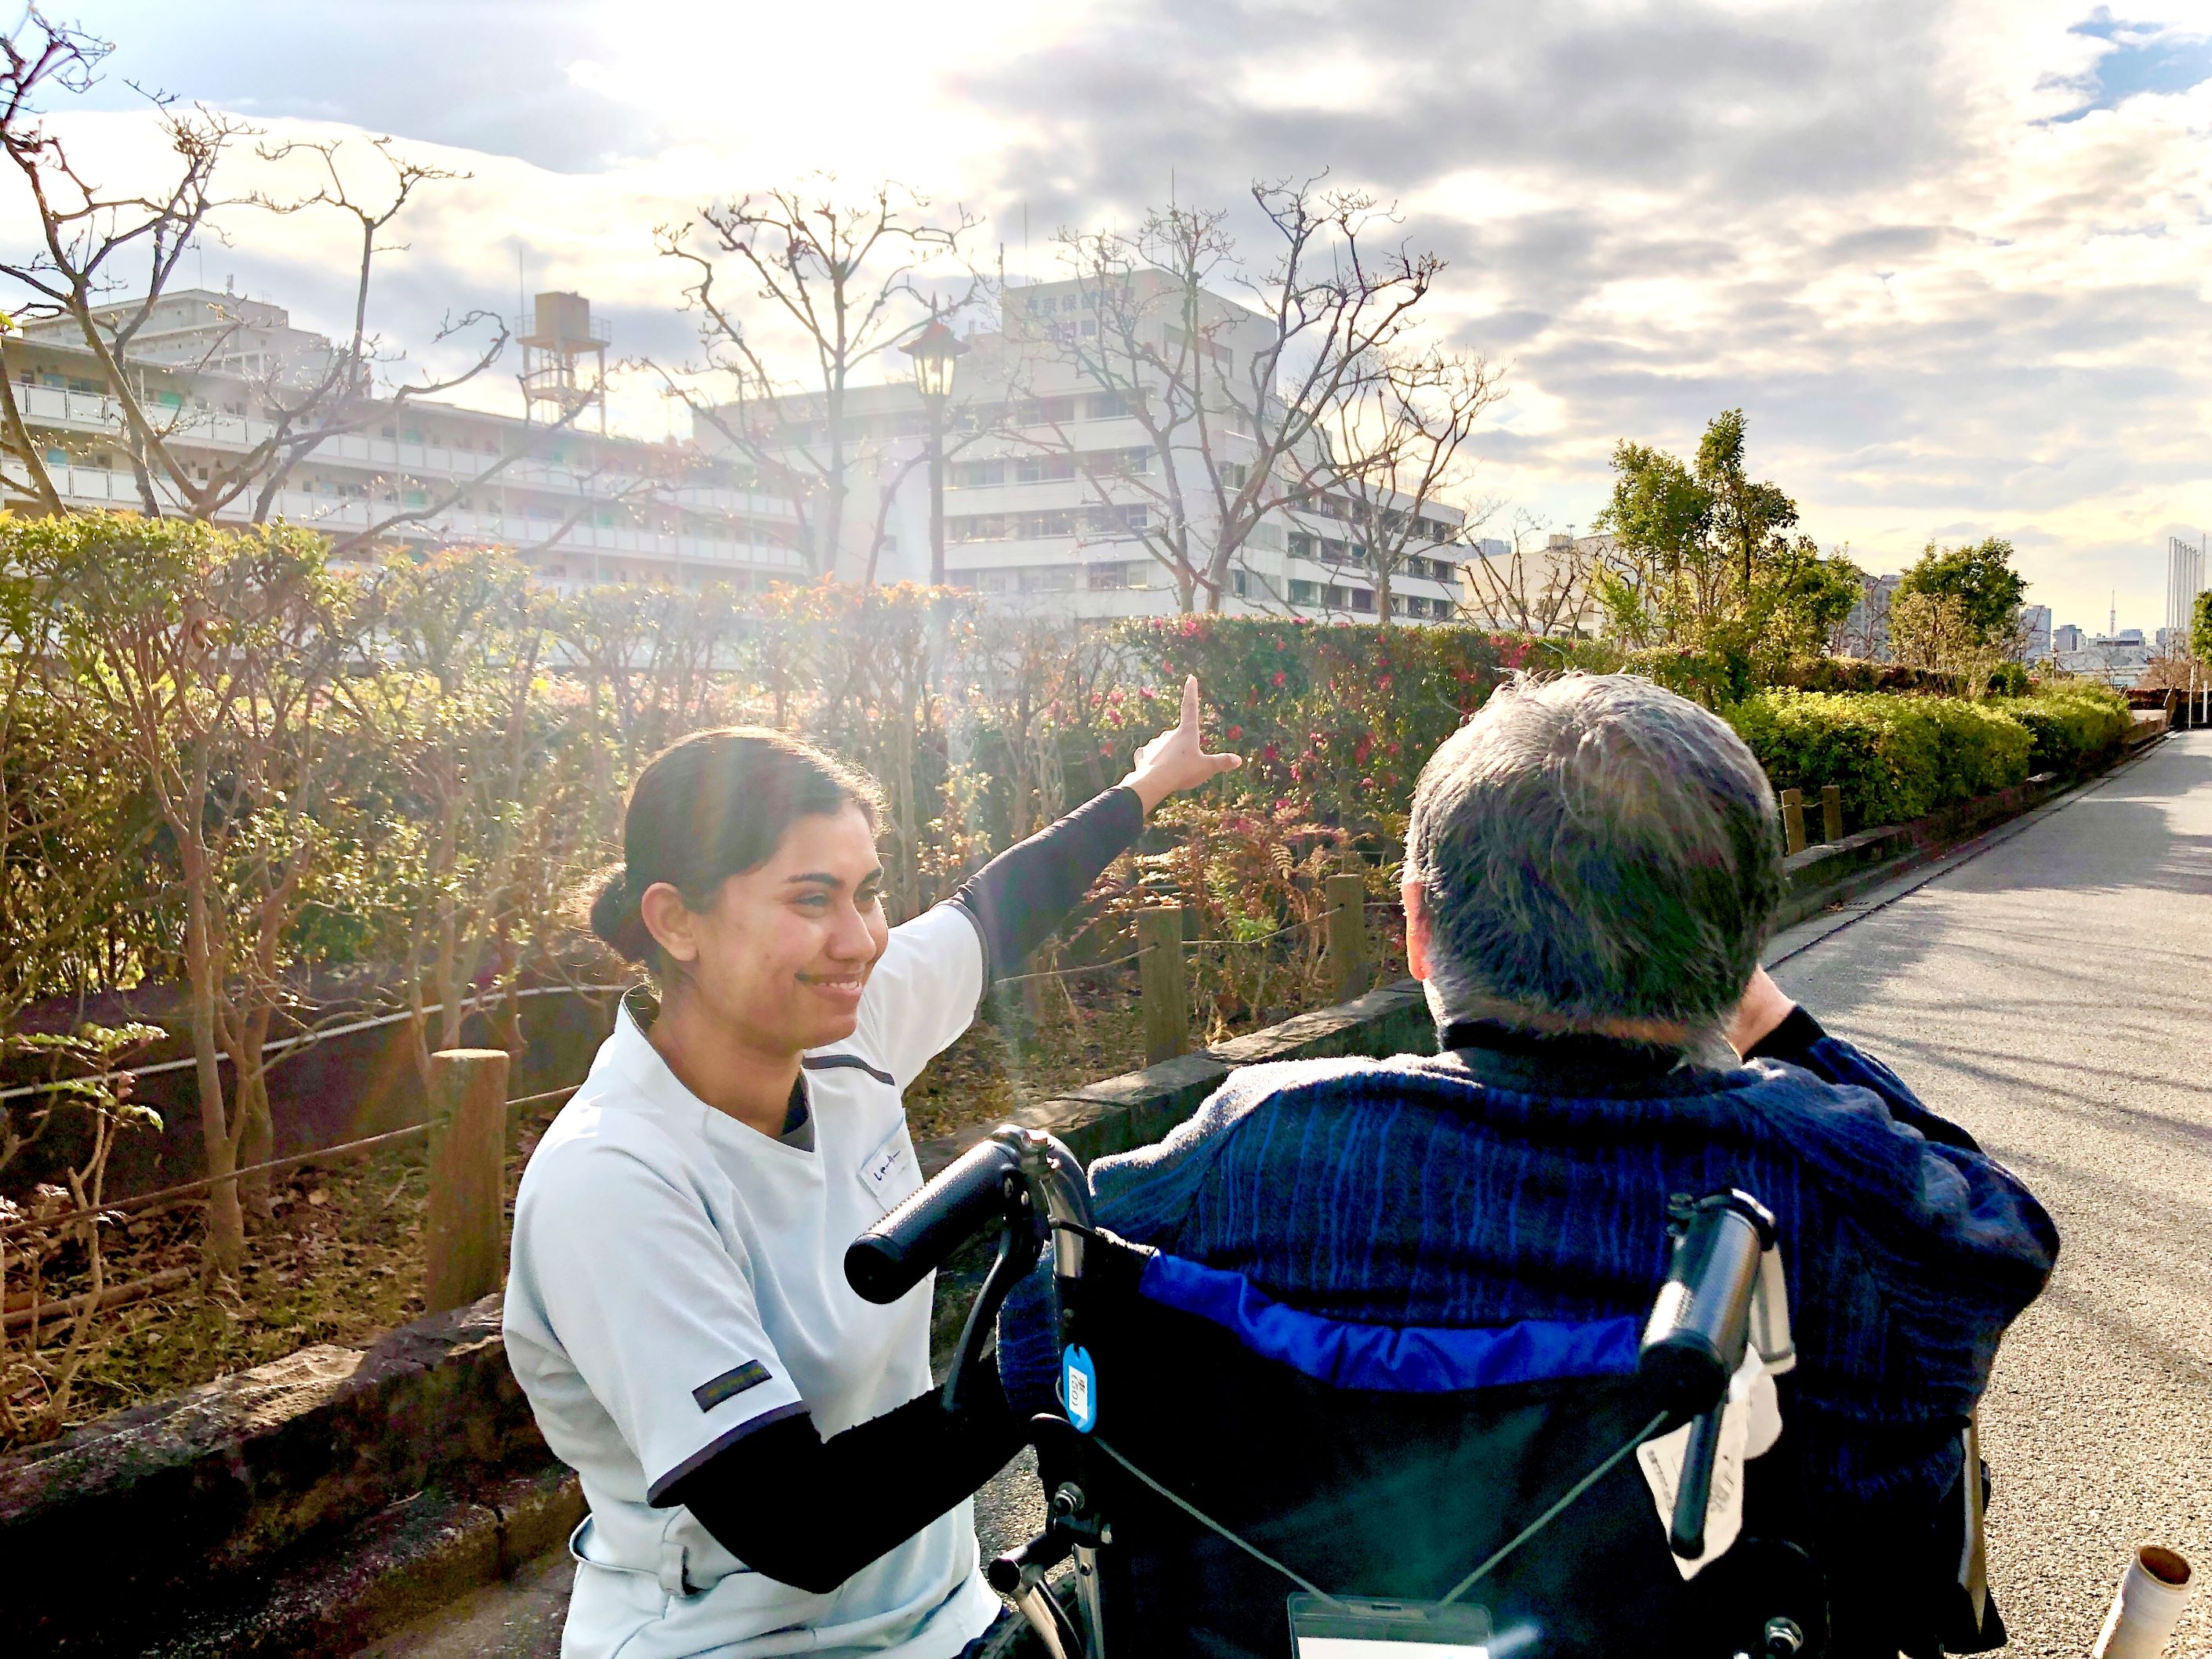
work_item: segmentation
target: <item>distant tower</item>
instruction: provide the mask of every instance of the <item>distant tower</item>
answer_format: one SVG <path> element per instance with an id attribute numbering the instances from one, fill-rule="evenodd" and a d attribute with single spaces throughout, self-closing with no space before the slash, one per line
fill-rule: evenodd
<path id="1" fill-rule="evenodd" d="M 611 335 L 605 324 L 592 322 L 588 299 L 572 293 L 550 292 L 536 295 L 533 316 L 518 319 L 517 331 L 524 353 L 521 380 L 527 421 L 539 420 L 539 405 L 550 405 L 549 422 L 596 404 L 600 432 L 607 430 L 605 381 L 605 354 Z M 580 375 L 579 367 L 586 357 L 592 360 L 587 370 Z"/>

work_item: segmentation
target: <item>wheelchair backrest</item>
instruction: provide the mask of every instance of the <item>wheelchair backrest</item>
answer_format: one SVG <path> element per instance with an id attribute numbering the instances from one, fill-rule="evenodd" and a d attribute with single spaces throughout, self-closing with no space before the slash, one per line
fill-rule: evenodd
<path id="1" fill-rule="evenodd" d="M 1638 1322 L 1630 1317 L 1588 1326 L 1530 1324 L 1495 1332 L 1395 1332 L 1337 1323 L 1276 1305 L 1237 1277 L 1161 1256 L 1094 1281 L 1116 1287 L 1085 1309 L 1096 1382 L 1094 1446 L 1082 1455 L 1083 1475 L 1112 1538 L 1098 1556 L 1110 1653 L 1278 1659 L 1290 1652 L 1285 1603 L 1295 1585 L 1132 1475 L 1115 1455 L 1328 1594 L 1436 1600 L 1522 1530 L 1566 1491 L 1649 1425 L 1657 1409 L 1634 1374 Z M 1746 1600 L 1746 1574 L 1804 1577 L 1803 1595 L 1819 1600 L 1809 1563 L 1791 1547 L 1747 1535 L 1773 1506 L 1753 1487 L 1744 1541 L 1686 1584 L 1670 1554 L 1652 1493 L 1632 1454 L 1467 1594 L 1492 1613 L 1494 1657 L 1731 1652 L 1768 1590 Z"/>

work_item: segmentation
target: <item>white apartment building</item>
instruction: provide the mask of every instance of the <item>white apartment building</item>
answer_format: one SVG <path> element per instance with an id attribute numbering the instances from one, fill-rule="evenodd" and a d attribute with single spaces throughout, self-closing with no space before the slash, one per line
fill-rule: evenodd
<path id="1" fill-rule="evenodd" d="M 1169 614 L 1178 608 L 1174 579 L 1144 540 L 1180 496 L 1202 548 L 1214 509 L 1206 459 L 1194 436 L 1180 436 L 1164 458 L 1130 410 L 1127 390 L 1071 361 L 1096 334 L 1095 283 L 1072 279 L 1007 288 L 998 315 L 967 337 L 951 398 L 944 499 L 945 580 L 1005 608 L 1091 618 Z M 927 410 L 902 358 L 891 351 L 887 382 L 847 392 L 844 437 L 857 460 L 836 562 L 840 576 L 926 582 L 931 556 Z M 1354 504 L 1340 495 L 1265 515 L 1235 556 L 1222 612 L 1373 621 L 1376 605 L 1373 577 L 1353 532 Z M 1425 505 L 1391 583 L 1395 616 L 1414 623 L 1455 618 L 1462 603 L 1457 509 Z M 1205 346 L 1224 375 L 1243 374 L 1268 325 L 1248 310 L 1208 295 Z M 1156 275 L 1138 273 L 1126 294 L 1169 356 L 1185 341 L 1178 328 L 1180 291 Z M 1232 487 L 1259 453 L 1256 440 L 1223 420 L 1208 434 L 1211 456 Z M 815 401 L 784 399 L 778 439 L 787 462 L 823 441 L 819 422 L 804 423 Z M 726 425 L 744 418 L 732 407 L 717 412 Z M 714 443 L 712 423 L 701 423 L 701 441 Z"/>
<path id="2" fill-rule="evenodd" d="M 747 587 L 805 576 L 789 505 L 749 488 L 739 471 L 687 445 L 658 444 L 441 402 L 409 399 L 374 405 L 368 421 L 321 440 L 293 469 L 267 515 L 341 537 L 374 530 L 382 545 L 494 544 L 514 547 L 547 583 L 567 588 L 611 581 Z M 124 368 L 149 417 L 168 424 L 171 452 L 199 476 L 268 438 L 270 399 L 313 379 L 333 351 L 327 337 L 295 327 L 279 305 L 197 288 L 163 295 L 131 343 Z M 62 501 L 74 508 L 143 510 L 139 487 L 122 447 L 123 409 L 70 320 L 33 322 L 0 344 L 0 361 Z M 10 457 L 0 471 L 7 505 L 21 510 L 33 504 L 23 464 Z M 585 303 L 572 295 L 540 295 L 538 312 L 574 315 Z M 250 489 L 219 517 L 246 522 L 258 493 Z"/>

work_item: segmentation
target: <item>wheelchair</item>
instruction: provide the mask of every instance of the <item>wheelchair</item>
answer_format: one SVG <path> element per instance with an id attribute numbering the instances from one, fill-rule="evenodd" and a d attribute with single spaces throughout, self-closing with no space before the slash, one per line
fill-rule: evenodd
<path id="1" fill-rule="evenodd" d="M 1340 1322 L 1275 1303 L 1243 1277 L 1125 1242 L 1093 1223 L 1082 1165 L 1053 1137 L 1008 1125 L 962 1157 L 850 1246 L 844 1269 L 857 1293 L 882 1304 L 904 1294 L 963 1243 L 997 1227 L 999 1246 L 941 1390 L 955 1409 L 1007 1294 L 1049 1249 L 1061 1361 L 1058 1410 L 1030 1423 L 1049 1519 L 1039 1538 L 990 1562 L 986 1577 L 1030 1627 L 1025 1653 L 1059 1659 L 1566 1659 L 1631 1654 L 1698 1659 L 1851 1659 L 1831 1644 L 1828 1588 L 1791 1486 L 1784 1395 L 1795 1356 L 1774 1219 L 1755 1197 L 1735 1190 L 1673 1200 L 1671 1267 L 1648 1316 L 1575 1325 L 1533 1321 L 1494 1330 L 1398 1328 Z M 1942 1649 L 1977 1652 L 2004 1640 L 1980 1570 L 1981 1480 L 1961 1480 L 1956 1585 Z"/>

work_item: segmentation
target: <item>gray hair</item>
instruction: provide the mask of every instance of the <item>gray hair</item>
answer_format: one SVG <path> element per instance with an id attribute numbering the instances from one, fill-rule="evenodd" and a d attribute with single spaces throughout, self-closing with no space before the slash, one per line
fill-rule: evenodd
<path id="1" fill-rule="evenodd" d="M 1511 682 L 1431 757 L 1415 787 L 1405 873 L 1422 884 L 1431 927 L 1430 1004 L 1438 1020 L 1486 1017 L 1547 1029 L 1589 1030 L 1610 1020 L 1650 1020 L 1688 1027 L 1692 1056 L 1710 1053 L 1756 968 L 1782 895 L 1781 846 L 1774 794 L 1761 767 L 1741 738 L 1714 714 L 1639 677 L 1573 674 L 1547 682 Z"/>

